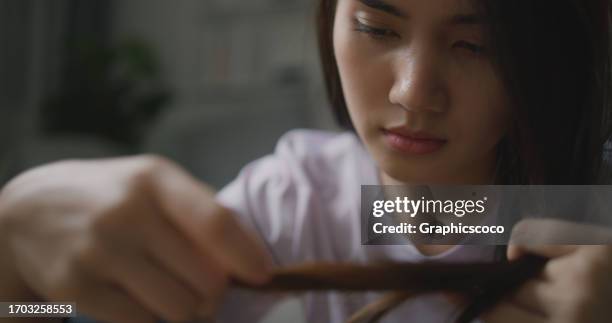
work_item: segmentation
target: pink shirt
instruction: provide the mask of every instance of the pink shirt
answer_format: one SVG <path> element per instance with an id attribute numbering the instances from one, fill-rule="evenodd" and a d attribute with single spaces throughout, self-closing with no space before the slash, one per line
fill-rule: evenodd
<path id="1" fill-rule="evenodd" d="M 357 137 L 351 132 L 337 133 L 309 130 L 295 130 L 286 134 L 279 140 L 274 153 L 248 164 L 240 173 L 238 177 L 218 194 L 218 201 L 235 212 L 242 224 L 259 234 L 279 266 L 315 261 L 334 261 L 366 263 L 382 260 L 409 261 L 416 262 L 425 260 L 464 261 L 487 260 L 493 258 L 493 246 L 457 246 L 442 254 L 432 257 L 423 256 L 413 245 L 395 246 L 361 246 L 360 233 L 360 185 L 379 185 L 376 165 Z M 343 322 L 359 308 L 377 299 L 380 295 L 376 293 L 356 293 L 346 294 L 331 292 L 327 293 L 309 293 L 301 296 L 306 322 Z M 410 300 L 390 313 L 382 322 L 404 322 L 435 323 L 446 322 L 458 309 L 438 295 L 429 295 Z M 263 315 L 281 297 L 231 290 L 220 313 L 219 322 L 253 322 Z"/>

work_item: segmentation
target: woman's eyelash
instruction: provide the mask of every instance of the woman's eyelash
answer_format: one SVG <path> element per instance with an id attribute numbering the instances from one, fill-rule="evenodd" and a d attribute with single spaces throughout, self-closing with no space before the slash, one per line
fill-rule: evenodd
<path id="1" fill-rule="evenodd" d="M 373 27 L 369 25 L 363 23 L 357 19 L 354 20 L 355 26 L 355 31 L 365 33 L 372 37 L 377 39 L 382 40 L 389 37 L 399 37 L 399 35 L 393 31 L 388 29 Z M 472 43 L 465 41 L 458 41 L 452 46 L 455 47 L 464 48 L 476 54 L 483 54 L 486 52 L 486 48 L 482 46 Z"/>
<path id="2" fill-rule="evenodd" d="M 467 49 L 477 54 L 483 54 L 486 52 L 486 48 L 466 41 L 459 41 L 454 44 L 454 47 L 458 47 Z"/>
<path id="3" fill-rule="evenodd" d="M 355 19 L 355 31 L 365 33 L 375 38 L 380 39 L 390 37 L 400 37 L 396 33 L 391 30 L 382 28 L 378 28 L 370 26 L 359 21 L 359 20 Z"/>

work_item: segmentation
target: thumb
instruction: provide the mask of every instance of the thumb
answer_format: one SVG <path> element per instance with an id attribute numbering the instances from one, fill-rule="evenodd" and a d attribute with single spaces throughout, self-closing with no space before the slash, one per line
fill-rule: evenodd
<path id="1" fill-rule="evenodd" d="M 554 219 L 528 219 L 518 222 L 513 228 L 507 254 L 509 260 L 514 260 L 527 253 L 531 253 L 549 258 L 557 258 L 574 252 L 578 249 L 577 245 L 592 244 L 590 243 L 599 244 L 603 242 L 612 241 L 612 235 L 609 230 L 598 226 L 576 223 Z"/>
<path id="2" fill-rule="evenodd" d="M 238 222 L 234 214 L 217 203 L 214 190 L 195 179 L 178 167 L 162 167 L 154 176 L 151 188 L 155 199 L 161 208 L 163 212 L 180 231 L 201 250 L 218 262 L 229 274 L 255 284 L 266 282 L 273 263 L 262 242 L 253 234 L 244 229 Z"/>
<path id="3" fill-rule="evenodd" d="M 555 258 L 561 257 L 575 252 L 579 247 L 575 245 L 510 245 L 508 248 L 507 255 L 509 260 L 515 260 L 527 254 L 533 254 L 542 256 L 550 259 Z"/>

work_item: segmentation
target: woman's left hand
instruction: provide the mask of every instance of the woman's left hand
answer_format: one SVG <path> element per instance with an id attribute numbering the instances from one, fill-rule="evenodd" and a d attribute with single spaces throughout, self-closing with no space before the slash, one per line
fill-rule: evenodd
<path id="1" fill-rule="evenodd" d="M 526 283 L 510 296 L 480 318 L 487 323 L 542 323 L 546 322 L 565 323 L 612 323 L 612 244 L 602 245 L 557 245 L 561 238 L 572 242 L 579 238 L 604 239 L 592 241 L 610 241 L 609 231 L 599 228 L 573 224 L 554 220 L 528 220 L 520 223 L 513 229 L 513 238 L 508 250 L 508 259 L 513 260 L 527 253 L 544 256 L 550 259 L 539 277 Z"/>

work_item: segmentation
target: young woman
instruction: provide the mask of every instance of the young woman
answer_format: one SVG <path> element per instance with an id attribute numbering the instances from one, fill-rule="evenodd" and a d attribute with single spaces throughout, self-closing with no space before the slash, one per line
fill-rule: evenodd
<path id="1" fill-rule="evenodd" d="M 586 184 L 603 182 L 604 145 L 610 132 L 610 93 L 609 8 L 606 0 L 473 0 L 321 0 L 318 21 L 321 55 L 332 106 L 348 132 L 338 134 L 316 131 L 293 131 L 281 138 L 274 153 L 248 165 L 232 183 L 217 195 L 165 159 L 148 156 L 109 160 L 61 162 L 29 171 L 7 185 L 0 196 L 1 264 L 0 268 L 1 300 L 6 301 L 45 300 L 75 300 L 79 311 L 101 320 L 116 322 L 152 322 L 157 318 L 178 321 L 213 315 L 222 321 L 253 322 L 277 299 L 227 290 L 230 277 L 256 284 L 266 281 L 270 268 L 312 261 L 376 262 L 381 260 L 418 261 L 429 259 L 449 261 L 494 260 L 494 248 L 483 246 L 364 246 L 360 244 L 359 213 L 361 184 Z M 531 281 L 482 317 L 483 322 L 609 322 L 612 314 L 609 304 L 612 294 L 612 246 L 515 246 L 508 247 L 507 256 L 513 260 L 527 252 L 551 258 L 540 277 Z M 309 294 L 303 298 L 308 322 L 340 322 L 377 295 Z M 389 315 L 388 322 L 442 322 L 457 309 L 453 302 L 437 294 L 411 300 Z M 549 221 L 524 225 L 524 230 L 554 230 L 566 224 Z"/>

